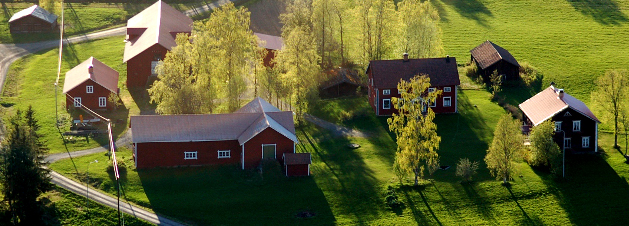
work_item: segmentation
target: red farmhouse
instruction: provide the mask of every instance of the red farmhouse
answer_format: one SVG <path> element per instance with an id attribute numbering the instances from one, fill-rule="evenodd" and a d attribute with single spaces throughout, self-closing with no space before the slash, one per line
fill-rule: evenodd
<path id="1" fill-rule="evenodd" d="M 525 116 L 524 123 L 524 127 L 528 128 L 536 126 L 547 120 L 552 120 L 555 124 L 555 135 L 554 140 L 562 149 L 571 152 L 598 152 L 598 125 L 600 122 L 597 118 L 584 103 L 568 94 L 562 89 L 559 89 L 552 85 L 519 105 Z"/>
<path id="2" fill-rule="evenodd" d="M 78 108 L 83 106 L 93 110 L 101 110 L 112 109 L 113 105 L 108 97 L 111 93 L 118 94 L 119 92 L 118 85 L 119 73 L 93 57 L 89 58 L 66 73 L 64 82 L 63 93 L 66 94 L 66 108 L 76 107 Z"/>
<path id="3" fill-rule="evenodd" d="M 242 169 L 257 167 L 262 159 L 275 159 L 280 160 L 285 153 L 294 153 L 297 141 L 293 119 L 293 113 L 289 111 L 281 111 L 261 98 L 256 98 L 242 108 L 231 114 L 131 116 L 132 141 L 134 145 L 135 164 L 137 168 L 167 167 L 189 165 L 230 164 L 240 164 Z"/>
<path id="4" fill-rule="evenodd" d="M 268 67 L 272 67 L 274 66 L 270 63 L 274 58 L 276 54 L 276 51 L 280 51 L 283 47 L 283 40 L 281 37 L 258 33 L 254 33 L 254 35 L 256 35 L 260 41 L 258 46 L 265 48 L 266 52 L 265 56 L 263 60 L 265 66 Z"/>
<path id="5" fill-rule="evenodd" d="M 19 33 L 42 32 L 50 32 L 54 31 L 57 27 L 57 16 L 50 13 L 37 5 L 34 5 L 26 9 L 20 11 L 12 16 L 9 21 L 10 33 Z"/>
<path id="6" fill-rule="evenodd" d="M 394 60 L 383 60 L 371 61 L 366 72 L 369 78 L 368 85 L 369 86 L 368 93 L 370 104 L 378 116 L 382 116 L 391 115 L 396 112 L 391 101 L 392 97 L 400 97 L 397 88 L 400 79 L 408 80 L 417 75 L 424 74 L 429 76 L 431 84 L 430 90 L 442 90 L 443 93 L 431 107 L 435 113 L 455 113 L 458 111 L 457 106 L 457 87 L 460 83 L 456 60 L 455 57 L 437 58 L 409 59 L 405 53 L 404 59 Z"/>
<path id="7" fill-rule="evenodd" d="M 155 67 L 160 60 L 163 60 L 168 50 L 170 50 L 176 45 L 175 38 L 177 34 L 182 33 L 191 34 L 193 20 L 160 0 L 147 8 L 135 16 L 128 20 L 126 43 L 124 53 L 123 62 L 127 63 L 127 87 L 139 87 L 146 86 L 150 76 L 156 76 Z"/>

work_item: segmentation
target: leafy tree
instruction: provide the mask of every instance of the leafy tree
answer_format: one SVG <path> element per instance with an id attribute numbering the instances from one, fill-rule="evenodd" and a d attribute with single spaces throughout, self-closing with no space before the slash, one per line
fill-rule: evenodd
<path id="1" fill-rule="evenodd" d="M 34 225 L 39 225 L 43 223 L 40 209 L 37 199 L 38 196 L 51 188 L 49 175 L 49 170 L 44 167 L 43 157 L 46 151 L 42 142 L 38 140 L 40 136 L 37 132 L 40 126 L 34 116 L 34 112 L 30 106 L 27 112 L 26 117 L 18 110 L 17 114 L 10 119 L 10 128 L 0 150 L 0 179 L 2 183 L 2 191 L 4 195 L 4 199 L 8 202 L 9 210 L 11 212 L 13 224 Z"/>
<path id="2" fill-rule="evenodd" d="M 497 70 L 493 70 L 495 71 L 490 75 L 490 87 L 492 92 L 492 96 L 496 98 L 497 92 L 498 94 L 501 90 L 502 80 L 502 75 L 499 75 Z"/>
<path id="3" fill-rule="evenodd" d="M 593 103 L 602 109 L 602 113 L 608 118 L 611 117 L 614 123 L 614 147 L 618 147 L 618 134 L 620 131 L 619 120 L 624 112 L 625 103 L 629 98 L 629 72 L 626 70 L 610 70 L 612 71 L 607 71 L 605 75 L 600 77 L 595 81 L 596 85 L 596 90 L 591 94 L 592 102 Z"/>
<path id="4" fill-rule="evenodd" d="M 110 93 L 107 98 L 109 102 L 111 102 L 113 105 L 113 110 L 117 110 L 118 108 L 122 106 L 122 102 L 118 94 L 114 93 Z"/>
<path id="5" fill-rule="evenodd" d="M 437 152 L 441 138 L 437 134 L 437 126 L 433 121 L 436 114 L 427 106 L 441 94 L 441 91 L 429 92 L 427 91 L 430 86 L 430 80 L 427 76 L 423 75 L 421 76 L 416 76 L 409 81 L 400 80 L 397 88 L 401 91 L 401 98 L 393 98 L 392 103 L 394 107 L 398 112 L 393 114 L 391 118 L 387 119 L 390 131 L 394 132 L 396 136 L 397 150 L 395 157 L 395 168 L 402 172 L 414 174 L 414 184 L 417 185 L 419 178 L 423 176 L 423 172 L 427 167 L 431 172 L 438 167 L 438 156 Z"/>
<path id="6" fill-rule="evenodd" d="M 628 156 L 629 142 L 629 108 L 627 108 L 625 112 L 622 115 L 621 113 L 620 119 L 625 135 L 625 156 Z"/>
<path id="7" fill-rule="evenodd" d="M 523 141 L 521 132 L 519 127 L 520 123 L 512 118 L 511 114 L 505 114 L 499 120 L 494 133 L 494 137 L 485 157 L 485 161 L 490 172 L 494 176 L 498 179 L 503 179 L 503 183 L 507 184 L 510 179 L 514 171 L 514 167 L 513 163 L 520 155 L 523 148 Z"/>
<path id="8" fill-rule="evenodd" d="M 531 164 L 537 166 L 548 166 L 555 170 L 559 166 L 558 161 L 561 154 L 561 151 L 558 145 L 554 142 L 553 138 L 554 132 L 554 121 L 548 120 L 533 128 L 530 136 L 531 148 Z"/>
<path id="9" fill-rule="evenodd" d="M 443 54 L 443 50 L 441 38 L 441 30 L 438 25 L 440 18 L 437 10 L 433 7 L 431 1 L 411 0 L 404 0 L 398 4 L 398 10 L 399 20 L 401 24 L 401 32 L 399 43 L 399 47 L 403 52 L 408 53 L 410 58 L 424 58 L 441 56 Z"/>
<path id="10" fill-rule="evenodd" d="M 396 14 L 395 5 L 393 0 L 366 0 L 364 1 L 356 1 L 351 13 L 354 15 L 352 24 L 354 24 L 356 30 L 353 39 L 357 45 L 352 52 L 357 53 L 356 61 L 365 65 L 372 60 L 378 60 L 390 58 L 394 49 L 394 41 L 398 34 L 398 29 L 399 25 Z"/>
<path id="11" fill-rule="evenodd" d="M 479 166 L 479 163 L 475 161 L 473 162 L 471 161 L 467 158 L 461 158 L 457 164 L 456 173 L 457 176 L 462 177 L 465 182 L 468 182 L 472 180 L 472 176 L 476 174 Z"/>

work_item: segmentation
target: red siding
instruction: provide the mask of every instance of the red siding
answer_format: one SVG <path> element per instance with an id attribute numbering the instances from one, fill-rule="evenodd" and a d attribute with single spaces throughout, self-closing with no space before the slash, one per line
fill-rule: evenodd
<path id="1" fill-rule="evenodd" d="M 137 168 L 143 168 L 166 167 L 192 165 L 225 164 L 233 164 L 240 163 L 241 148 L 237 141 L 233 140 L 229 141 L 218 141 L 196 142 L 171 142 L 137 143 Z M 231 150 L 231 157 L 218 159 L 218 150 Z M 191 151 L 197 151 L 197 159 L 184 159 L 184 152 L 189 152 Z"/>
<path id="2" fill-rule="evenodd" d="M 289 176 L 308 176 L 309 174 L 309 165 L 307 164 L 301 164 L 299 165 L 287 165 L 286 168 L 286 175 Z"/>
<path id="3" fill-rule="evenodd" d="M 14 21 L 10 23 L 10 33 L 28 33 L 35 32 L 33 33 L 40 32 L 51 32 L 56 31 L 57 25 L 56 21 L 52 24 L 46 21 L 40 19 L 36 17 L 29 15 Z"/>
<path id="4" fill-rule="evenodd" d="M 143 52 L 137 55 L 131 59 L 127 61 L 127 79 L 126 83 L 127 87 L 141 87 L 146 86 L 149 76 L 151 76 L 151 62 L 155 60 L 163 60 L 168 50 L 159 44 L 155 44 L 155 45 L 147 49 Z"/>
<path id="5" fill-rule="evenodd" d="M 263 60 L 263 64 L 266 68 L 267 67 L 273 68 L 274 67 L 274 63 L 272 63 L 272 61 L 275 57 L 275 52 L 276 50 L 269 49 L 265 49 L 265 56 Z"/>
<path id="6" fill-rule="evenodd" d="M 294 153 L 294 142 L 271 128 L 268 128 L 244 144 L 245 154 L 244 153 L 245 164 L 244 168 L 252 168 L 257 167 L 259 163 L 262 158 L 262 144 L 276 144 L 276 159 L 280 161 L 284 153 Z"/>
<path id="7" fill-rule="evenodd" d="M 67 92 L 66 105 L 67 110 L 74 107 L 74 102 L 72 97 L 81 97 L 81 101 L 83 105 L 90 109 L 95 110 L 99 109 L 104 110 L 109 110 L 113 108 L 113 103 L 109 101 L 108 95 L 110 95 L 111 91 L 100 85 L 92 80 L 88 80 L 83 83 L 77 86 L 71 90 Z M 99 102 L 98 104 L 99 97 L 103 97 L 107 98 L 107 103 L 106 107 L 99 107 Z M 87 93 L 86 86 L 93 86 L 93 93 Z"/>
<path id="8" fill-rule="evenodd" d="M 456 86 L 448 86 L 452 90 L 449 92 L 444 92 L 437 98 L 435 107 L 431 107 L 434 112 L 438 114 L 441 113 L 453 113 L 457 112 L 456 106 L 457 102 L 456 93 Z M 378 95 L 377 99 L 374 94 L 373 99 L 378 101 L 379 115 L 383 116 L 384 115 L 391 115 L 397 112 L 394 108 L 392 104 L 390 109 L 384 109 L 382 104 L 384 99 L 390 99 L 393 97 L 399 98 L 401 96 L 398 92 L 396 88 L 385 88 L 381 89 L 378 89 Z M 443 104 L 444 97 L 450 97 L 451 103 L 450 107 L 445 107 Z M 391 90 L 390 91 L 390 95 L 383 95 L 383 90 L 387 89 Z M 443 91 L 445 87 L 430 87 Z M 371 105 L 375 110 L 375 105 L 372 100 Z"/>

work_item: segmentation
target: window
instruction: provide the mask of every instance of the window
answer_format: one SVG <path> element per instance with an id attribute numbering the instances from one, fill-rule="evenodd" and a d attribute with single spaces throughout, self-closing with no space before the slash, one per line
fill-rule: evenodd
<path id="1" fill-rule="evenodd" d="M 383 99 L 383 109 L 390 109 L 391 107 L 391 103 L 390 99 Z"/>
<path id="2" fill-rule="evenodd" d="M 444 92 L 451 92 L 451 87 L 444 87 Z"/>
<path id="3" fill-rule="evenodd" d="M 564 148 L 566 149 L 570 149 L 571 147 L 571 138 L 565 138 L 564 141 Z"/>
<path id="4" fill-rule="evenodd" d="M 383 95 L 390 95 L 390 89 L 386 89 L 384 90 L 383 91 Z"/>
<path id="5" fill-rule="evenodd" d="M 86 93 L 93 93 L 93 86 L 86 86 Z"/>
<path id="6" fill-rule="evenodd" d="M 219 150 L 218 152 L 218 156 L 219 160 L 221 158 L 230 158 L 231 156 L 230 152 L 232 151 L 228 150 Z"/>
<path id="7" fill-rule="evenodd" d="M 586 137 L 582 137 L 582 147 L 585 148 L 589 148 L 590 146 L 590 141 L 589 143 L 590 139 L 589 138 L 591 137 L 587 136 Z"/>
<path id="8" fill-rule="evenodd" d="M 571 116 L 570 112 L 567 112 L 563 115 L 566 117 Z"/>
<path id="9" fill-rule="evenodd" d="M 436 99 L 435 100 L 431 100 L 427 101 L 429 102 L 429 107 L 436 107 Z"/>
<path id="10" fill-rule="evenodd" d="M 402 94 L 405 90 L 398 89 L 398 94 Z"/>
<path id="11" fill-rule="evenodd" d="M 197 153 L 196 151 L 194 152 L 184 152 L 184 159 L 197 159 Z"/>
<path id="12" fill-rule="evenodd" d="M 74 107 L 81 107 L 81 97 L 74 97 Z"/>
<path id="13" fill-rule="evenodd" d="M 573 122 L 573 131 L 580 131 L 581 127 L 581 123 L 580 120 L 576 120 L 574 121 Z"/>
<path id="14" fill-rule="evenodd" d="M 151 61 L 151 74 L 153 75 L 157 75 L 156 66 L 158 65 L 159 61 Z"/>
<path id="15" fill-rule="evenodd" d="M 430 92 L 430 93 L 435 91 L 437 89 L 433 88 L 428 88 L 428 92 Z"/>
<path id="16" fill-rule="evenodd" d="M 446 107 L 450 107 L 451 105 L 451 97 L 444 97 L 443 100 L 443 106 Z"/>
<path id="17" fill-rule="evenodd" d="M 262 159 L 275 159 L 276 153 L 276 144 L 262 144 Z"/>
<path id="18" fill-rule="evenodd" d="M 106 107 L 106 101 L 107 103 L 106 97 L 99 97 L 99 107 Z"/>
<path id="19" fill-rule="evenodd" d="M 555 132 L 557 132 L 562 131 L 561 126 L 562 126 L 562 122 L 560 121 L 556 121 L 555 124 Z"/>

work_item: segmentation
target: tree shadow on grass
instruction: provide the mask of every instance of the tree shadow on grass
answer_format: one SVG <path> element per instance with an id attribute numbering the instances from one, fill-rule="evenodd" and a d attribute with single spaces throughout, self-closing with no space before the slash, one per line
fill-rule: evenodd
<path id="1" fill-rule="evenodd" d="M 518 199 L 514 194 L 511 189 L 511 186 L 505 186 L 508 190 L 510 194 L 512 199 L 513 199 L 517 206 L 521 211 L 524 217 L 524 220 L 519 224 L 523 225 L 544 225 L 542 221 L 536 216 L 534 216 L 531 218 L 518 201 Z"/>
<path id="2" fill-rule="evenodd" d="M 423 225 L 427 223 L 427 222 L 434 223 L 438 225 L 442 225 L 441 221 L 437 217 L 432 209 L 426 196 L 424 193 L 426 188 L 425 185 L 411 186 L 413 185 L 402 185 L 400 188 L 401 193 L 404 195 L 404 201 L 405 205 L 409 207 L 413 215 L 414 219 L 418 225 Z M 429 218 L 419 209 L 421 204 L 417 204 L 419 203 L 413 198 L 417 196 L 412 193 L 418 193 L 421 198 L 421 200 L 430 214 Z"/>
<path id="3" fill-rule="evenodd" d="M 74 33 L 78 33 L 81 34 L 85 32 L 85 29 L 82 23 L 73 6 L 73 4 L 69 3 L 68 4 L 64 4 L 66 5 L 65 8 L 69 9 L 70 13 L 66 14 L 68 16 L 67 19 L 71 22 Z"/>
<path id="4" fill-rule="evenodd" d="M 440 0 L 445 4 L 452 6 L 461 16 L 474 20 L 479 24 L 485 27 L 489 27 L 487 17 L 493 17 L 493 15 L 489 9 L 479 0 Z"/>
<path id="5" fill-rule="evenodd" d="M 137 87 L 135 88 L 129 88 L 129 93 L 139 109 L 141 115 L 153 115 L 155 114 L 156 104 L 151 103 L 150 101 L 150 97 L 147 89 L 143 87 Z"/>
<path id="6" fill-rule="evenodd" d="M 621 10 L 620 6 L 616 1 L 612 0 L 567 0 L 576 10 L 587 16 L 591 17 L 597 22 L 604 25 L 618 25 L 625 22 L 629 21 L 629 18 Z"/>
<path id="7" fill-rule="evenodd" d="M 486 221 L 491 222 L 497 222 L 492 213 L 491 201 L 486 198 L 487 197 L 483 190 L 477 188 L 476 184 L 473 182 L 471 183 L 465 183 L 461 184 L 463 189 L 468 197 L 474 204 L 477 209 L 477 211 Z"/>
<path id="8" fill-rule="evenodd" d="M 4 16 L 4 18 L 6 19 L 7 23 L 10 18 L 11 18 L 12 14 L 8 8 L 7 4 L 3 1 L 0 4 L 1 4 Z"/>

